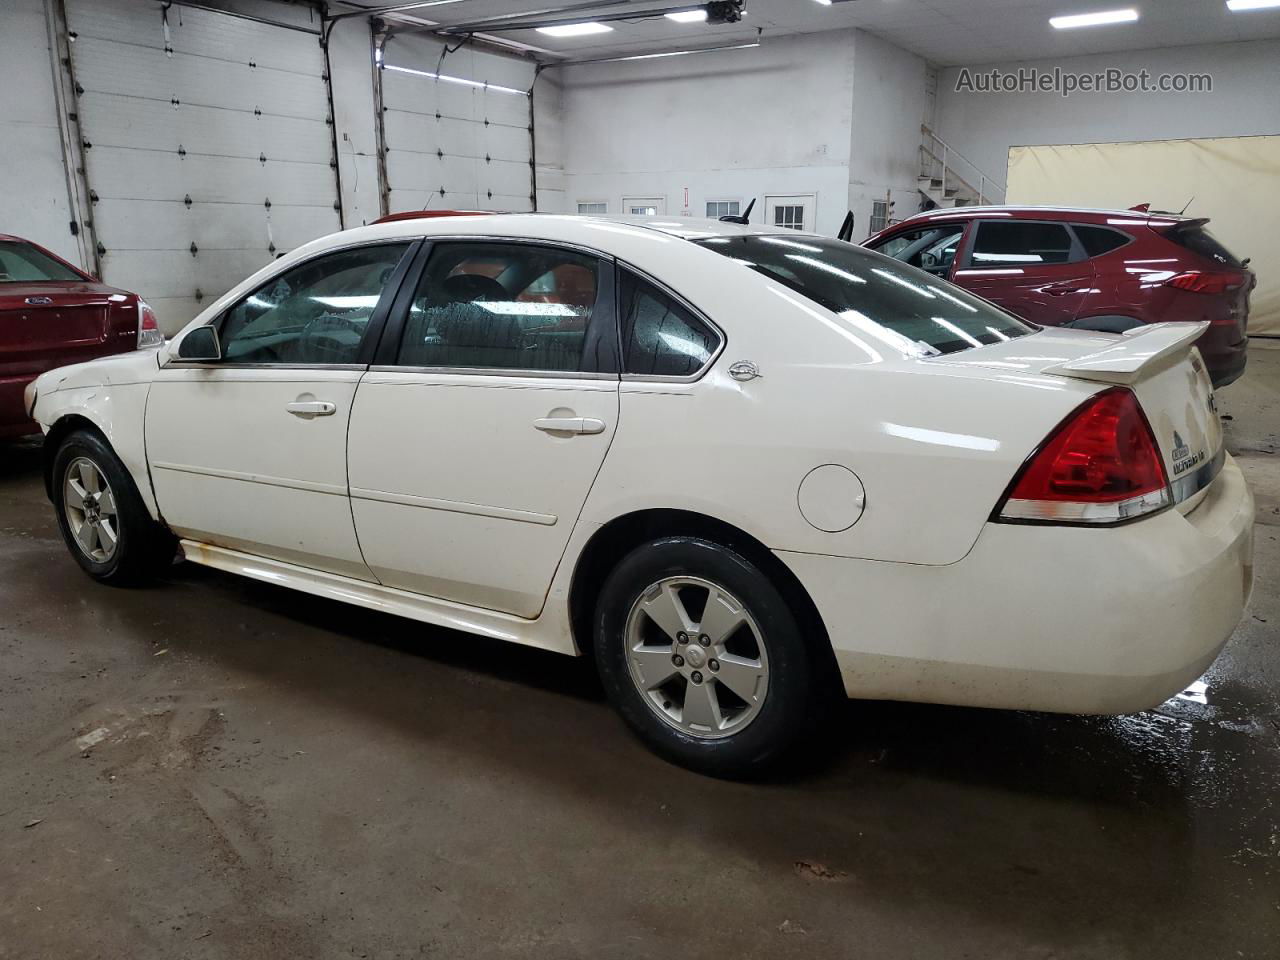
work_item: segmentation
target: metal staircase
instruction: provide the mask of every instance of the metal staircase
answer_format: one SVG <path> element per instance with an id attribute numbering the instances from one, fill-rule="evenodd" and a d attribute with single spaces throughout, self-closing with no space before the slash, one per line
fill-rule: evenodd
<path id="1" fill-rule="evenodd" d="M 939 208 L 987 204 L 1004 202 L 1005 186 L 989 176 L 966 157 L 937 136 L 928 125 L 921 125 L 921 132 L 919 194 Z"/>

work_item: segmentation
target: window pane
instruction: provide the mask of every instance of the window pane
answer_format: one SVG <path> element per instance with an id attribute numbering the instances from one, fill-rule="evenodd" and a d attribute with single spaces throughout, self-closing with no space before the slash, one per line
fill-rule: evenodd
<path id="1" fill-rule="evenodd" d="M 1131 239 L 1128 235 L 1119 231 L 1102 227 L 1082 225 L 1073 225 L 1077 236 L 1089 257 L 1099 256 L 1125 245 Z"/>
<path id="2" fill-rule="evenodd" d="M 0 282 L 83 281 L 81 277 L 64 265 L 53 259 L 26 243 L 7 241 L 0 241 Z"/>
<path id="3" fill-rule="evenodd" d="M 984 222 L 980 223 L 972 257 L 972 265 L 978 267 L 999 264 L 1040 264 L 1065 263 L 1070 261 L 1072 247 L 1070 234 L 1062 224 L 1054 224 L 1009 221 L 1005 222 Z"/>
<path id="4" fill-rule="evenodd" d="M 607 202 L 580 202 L 577 206 L 579 215 L 603 215 L 607 214 Z"/>
<path id="5" fill-rule="evenodd" d="M 237 304 L 223 318 L 220 334 L 225 361 L 243 363 L 286 363 L 307 365 L 354 362 L 368 322 L 388 280 L 410 244 L 398 243 L 341 251 L 311 260 L 278 276 Z"/>
<path id="6" fill-rule="evenodd" d="M 414 297 L 397 363 L 408 366 L 580 372 L 587 329 L 597 299 L 599 263 L 595 258 L 570 251 L 524 244 L 482 243 L 441 244 L 434 249 Z"/>
<path id="7" fill-rule="evenodd" d="M 672 298 L 651 284 L 628 272 L 624 272 L 622 282 L 622 326 L 624 342 L 624 368 L 627 373 L 652 376 L 689 376 L 698 372 L 711 358 L 718 346 L 719 336 Z"/>
<path id="8" fill-rule="evenodd" d="M 938 275 L 946 274 L 954 263 L 955 257 L 963 232 L 963 225 L 955 224 L 919 229 L 896 235 L 876 248 L 880 253 Z"/>
<path id="9" fill-rule="evenodd" d="M 706 216 L 711 219 L 717 219 L 727 216 L 740 216 L 740 201 L 732 200 L 734 201 L 708 201 L 706 205 Z"/>
<path id="10" fill-rule="evenodd" d="M 1007 340 L 1030 333 L 1034 329 L 958 287 L 860 247 L 823 238 L 777 236 L 717 237 L 698 242 L 784 285 L 849 321 L 855 327 L 870 331 L 908 355 L 929 356 Z"/>
<path id="11" fill-rule="evenodd" d="M 788 229 L 805 230 L 804 217 L 804 205 L 779 205 L 774 208 L 774 225 Z"/>

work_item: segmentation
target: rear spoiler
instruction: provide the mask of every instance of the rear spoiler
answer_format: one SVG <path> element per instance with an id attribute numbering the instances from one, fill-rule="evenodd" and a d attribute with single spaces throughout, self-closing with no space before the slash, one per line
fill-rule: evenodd
<path id="1" fill-rule="evenodd" d="M 1045 368 L 1042 373 L 1115 384 L 1134 384 L 1143 374 L 1153 372 L 1154 368 L 1185 354 L 1208 326 L 1208 321 L 1191 323 L 1169 322 L 1138 326 L 1124 333 L 1122 339 L 1103 350 Z"/>

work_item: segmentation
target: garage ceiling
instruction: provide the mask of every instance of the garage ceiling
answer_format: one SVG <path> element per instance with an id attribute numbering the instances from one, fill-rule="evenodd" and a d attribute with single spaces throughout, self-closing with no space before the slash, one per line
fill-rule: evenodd
<path id="1" fill-rule="evenodd" d="M 664 19 L 614 23 L 611 33 L 572 39 L 554 38 L 528 30 L 501 35 L 561 57 L 573 58 L 624 55 L 750 40 L 761 27 L 766 38 L 858 26 L 940 65 L 973 64 L 1104 53 L 1160 47 L 1280 37 L 1280 10 L 1230 13 L 1222 0 L 856 0 L 825 6 L 813 0 L 748 0 L 749 16 L 737 25 L 678 24 Z M 548 0 L 534 4 L 512 0 L 459 0 L 413 12 L 413 18 L 448 24 L 513 13 L 532 13 L 569 4 Z M 1050 28 L 1048 17 L 1125 6 L 1138 7 L 1142 19 L 1132 24 L 1061 31 Z M 637 9 L 667 6 L 679 0 L 631 0 Z M 348 7 L 388 5 L 393 0 L 360 0 Z"/>

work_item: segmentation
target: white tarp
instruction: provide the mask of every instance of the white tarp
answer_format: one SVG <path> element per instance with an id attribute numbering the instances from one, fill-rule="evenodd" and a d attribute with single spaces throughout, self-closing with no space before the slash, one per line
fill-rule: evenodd
<path id="1" fill-rule="evenodd" d="M 1009 154 L 1007 203 L 1016 204 L 1046 204 L 1124 209 L 1149 201 L 1153 210 L 1178 211 L 1188 204 L 1187 216 L 1211 218 L 1208 228 L 1236 257 L 1248 257 L 1259 281 L 1252 298 L 1249 334 L 1280 336 L 1280 243 L 1276 242 L 1276 218 L 1280 211 L 1280 136 L 1011 147 Z"/>

